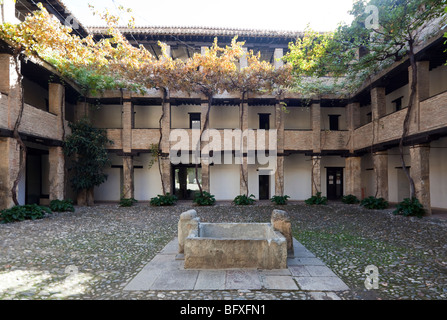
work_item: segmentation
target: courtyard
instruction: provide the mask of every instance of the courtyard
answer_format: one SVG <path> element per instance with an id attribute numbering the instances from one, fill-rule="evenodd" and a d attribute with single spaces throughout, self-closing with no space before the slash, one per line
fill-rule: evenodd
<path id="1" fill-rule="evenodd" d="M 116 204 L 99 204 L 93 207 L 76 207 L 75 213 L 54 213 L 41 220 L 29 221 L 0 225 L 0 300 L 173 300 L 317 300 L 330 299 L 353 300 L 445 300 L 447 296 L 447 219 L 437 215 L 420 219 L 393 215 L 391 210 L 369 210 L 353 205 L 331 202 L 327 205 L 310 206 L 300 202 L 292 202 L 285 206 L 274 206 L 267 202 L 259 202 L 250 206 L 236 206 L 230 203 L 220 202 L 210 207 L 195 207 L 191 202 L 183 201 L 172 207 L 153 207 L 146 203 L 138 203 L 129 208 L 123 208 Z M 349 290 L 333 292 L 321 292 L 303 289 L 295 290 L 286 290 L 242 288 L 223 290 L 125 290 L 126 286 L 177 236 L 177 226 L 180 214 L 193 207 L 203 222 L 269 222 L 272 210 L 276 208 L 287 211 L 291 217 L 293 237 L 320 260 L 348 286 Z M 365 289 L 365 268 L 370 265 L 377 266 L 379 281 L 377 289 Z"/>

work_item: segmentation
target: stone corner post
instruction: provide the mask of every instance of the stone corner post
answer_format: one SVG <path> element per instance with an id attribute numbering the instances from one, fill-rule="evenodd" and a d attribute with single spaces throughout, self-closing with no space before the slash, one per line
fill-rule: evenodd
<path id="1" fill-rule="evenodd" d="M 287 250 L 289 253 L 293 252 L 293 241 L 291 225 L 290 217 L 288 213 L 286 211 L 274 209 L 272 213 L 271 219 L 271 223 L 273 227 L 274 230 L 278 231 L 286 238 L 287 246 Z"/>
<path id="2" fill-rule="evenodd" d="M 184 253 L 185 240 L 189 235 L 192 231 L 197 230 L 198 231 L 200 220 L 197 216 L 197 212 L 194 210 L 190 210 L 185 212 L 180 215 L 180 219 L 178 225 L 178 244 L 179 246 L 178 251 L 180 254 Z"/>

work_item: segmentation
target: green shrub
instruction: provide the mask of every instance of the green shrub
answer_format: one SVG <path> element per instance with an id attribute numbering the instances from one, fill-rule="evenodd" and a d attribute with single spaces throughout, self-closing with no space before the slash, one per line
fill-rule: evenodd
<path id="1" fill-rule="evenodd" d="M 120 207 L 129 207 L 134 206 L 132 205 L 138 202 L 136 199 L 132 198 L 121 198 L 119 203 Z"/>
<path id="2" fill-rule="evenodd" d="M 54 212 L 73 212 L 76 210 L 75 209 L 73 205 L 73 201 L 69 199 L 67 200 L 51 200 L 49 208 Z"/>
<path id="3" fill-rule="evenodd" d="M 354 195 L 346 195 L 342 197 L 342 202 L 346 204 L 356 204 L 360 203 L 360 200 Z"/>
<path id="4" fill-rule="evenodd" d="M 417 198 L 414 197 L 410 199 L 406 198 L 396 206 L 396 209 L 392 212 L 397 215 L 410 216 L 415 216 L 419 218 L 423 218 L 422 217 L 425 213 L 425 211 L 422 205 Z"/>
<path id="5" fill-rule="evenodd" d="M 150 203 L 153 206 L 170 206 L 175 205 L 178 199 L 177 196 L 173 195 L 169 194 L 171 193 L 166 193 L 166 195 L 158 195 L 157 197 L 151 198 Z"/>
<path id="6" fill-rule="evenodd" d="M 382 210 L 388 208 L 389 205 L 387 201 L 382 198 L 376 198 L 372 196 L 366 198 L 361 201 L 360 205 L 368 209 L 378 210 Z"/>
<path id="7" fill-rule="evenodd" d="M 40 219 L 44 218 L 46 214 L 51 214 L 52 212 L 50 208 L 42 206 L 35 204 L 30 205 L 15 206 L 10 209 L 5 209 L 0 212 L 0 221 L 2 224 L 14 222 L 19 221 Z"/>
<path id="8" fill-rule="evenodd" d="M 210 206 L 215 204 L 215 197 L 209 193 L 205 191 L 202 192 L 204 193 L 197 192 L 195 195 L 193 202 L 200 206 Z"/>
<path id="9" fill-rule="evenodd" d="M 321 192 L 319 192 L 314 196 L 313 196 L 305 201 L 306 204 L 311 205 L 326 205 L 327 203 L 327 197 L 325 197 L 321 196 Z"/>
<path id="10" fill-rule="evenodd" d="M 252 193 L 250 196 L 244 195 L 240 195 L 236 196 L 234 200 L 233 201 L 234 204 L 239 205 L 252 205 L 255 201 L 255 197 Z"/>
<path id="11" fill-rule="evenodd" d="M 282 196 L 278 196 L 274 195 L 270 200 L 277 205 L 286 205 L 288 200 L 290 197 L 287 195 Z"/>

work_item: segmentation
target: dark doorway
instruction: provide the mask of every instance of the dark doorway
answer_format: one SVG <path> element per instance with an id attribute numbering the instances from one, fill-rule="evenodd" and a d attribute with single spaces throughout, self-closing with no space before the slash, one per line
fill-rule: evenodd
<path id="1" fill-rule="evenodd" d="M 270 199 L 270 176 L 268 175 L 259 175 L 259 199 L 262 200 L 266 200 Z"/>
<path id="2" fill-rule="evenodd" d="M 259 129 L 264 130 L 269 130 L 270 128 L 270 114 L 259 114 Z"/>
<path id="3" fill-rule="evenodd" d="M 327 198 L 330 200 L 338 200 L 342 198 L 343 196 L 343 168 L 327 168 Z"/>
<path id="4" fill-rule="evenodd" d="M 201 129 L 201 113 L 190 113 L 190 129 Z"/>
<path id="5" fill-rule="evenodd" d="M 43 187 L 42 166 L 43 162 L 42 158 L 44 155 L 48 155 L 48 151 L 29 148 L 28 147 L 26 159 L 25 192 L 25 204 L 40 204 L 40 199 L 49 197 L 47 195 L 42 195 Z M 47 179 L 49 177 L 44 177 Z"/>
<path id="6" fill-rule="evenodd" d="M 184 165 L 182 166 L 177 166 L 173 167 L 173 179 L 174 193 L 178 198 L 180 200 L 193 200 L 195 193 L 199 191 L 199 188 L 196 179 L 195 166 Z M 199 166 L 198 171 L 198 175 L 199 181 L 201 184 L 201 169 Z"/>
<path id="7" fill-rule="evenodd" d="M 329 115 L 329 120 L 330 130 L 333 131 L 338 131 L 339 129 L 339 121 L 340 115 Z"/>

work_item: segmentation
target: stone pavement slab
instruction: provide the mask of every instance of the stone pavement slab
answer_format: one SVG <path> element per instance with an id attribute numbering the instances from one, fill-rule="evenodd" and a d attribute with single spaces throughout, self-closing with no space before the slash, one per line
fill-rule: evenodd
<path id="1" fill-rule="evenodd" d="M 349 290 L 349 288 L 342 280 L 337 277 L 294 277 L 298 285 L 302 290 L 309 291 L 342 291 Z"/>
<path id="2" fill-rule="evenodd" d="M 294 291 L 299 290 L 299 289 L 296 283 L 291 276 L 265 276 L 263 280 L 264 285 L 265 289 L 276 290 L 287 290 Z"/>
<path id="3" fill-rule="evenodd" d="M 125 286 L 124 290 L 129 291 L 170 290 L 273 290 L 296 291 L 313 291 L 316 299 L 325 299 L 337 297 L 334 291 L 350 290 L 345 283 L 319 259 L 317 258 L 299 242 L 293 239 L 294 252 L 289 255 L 287 269 L 269 270 L 245 269 L 201 270 L 184 269 L 184 261 L 178 254 L 178 241 L 174 239 L 156 256 Z"/>
<path id="4" fill-rule="evenodd" d="M 226 276 L 226 271 L 220 270 L 201 270 L 199 273 L 194 289 L 195 290 L 225 290 Z"/>
<path id="5" fill-rule="evenodd" d="M 260 290 L 262 287 L 261 281 L 257 270 L 229 270 L 226 274 L 226 278 L 225 289 L 231 290 L 238 289 Z"/>

